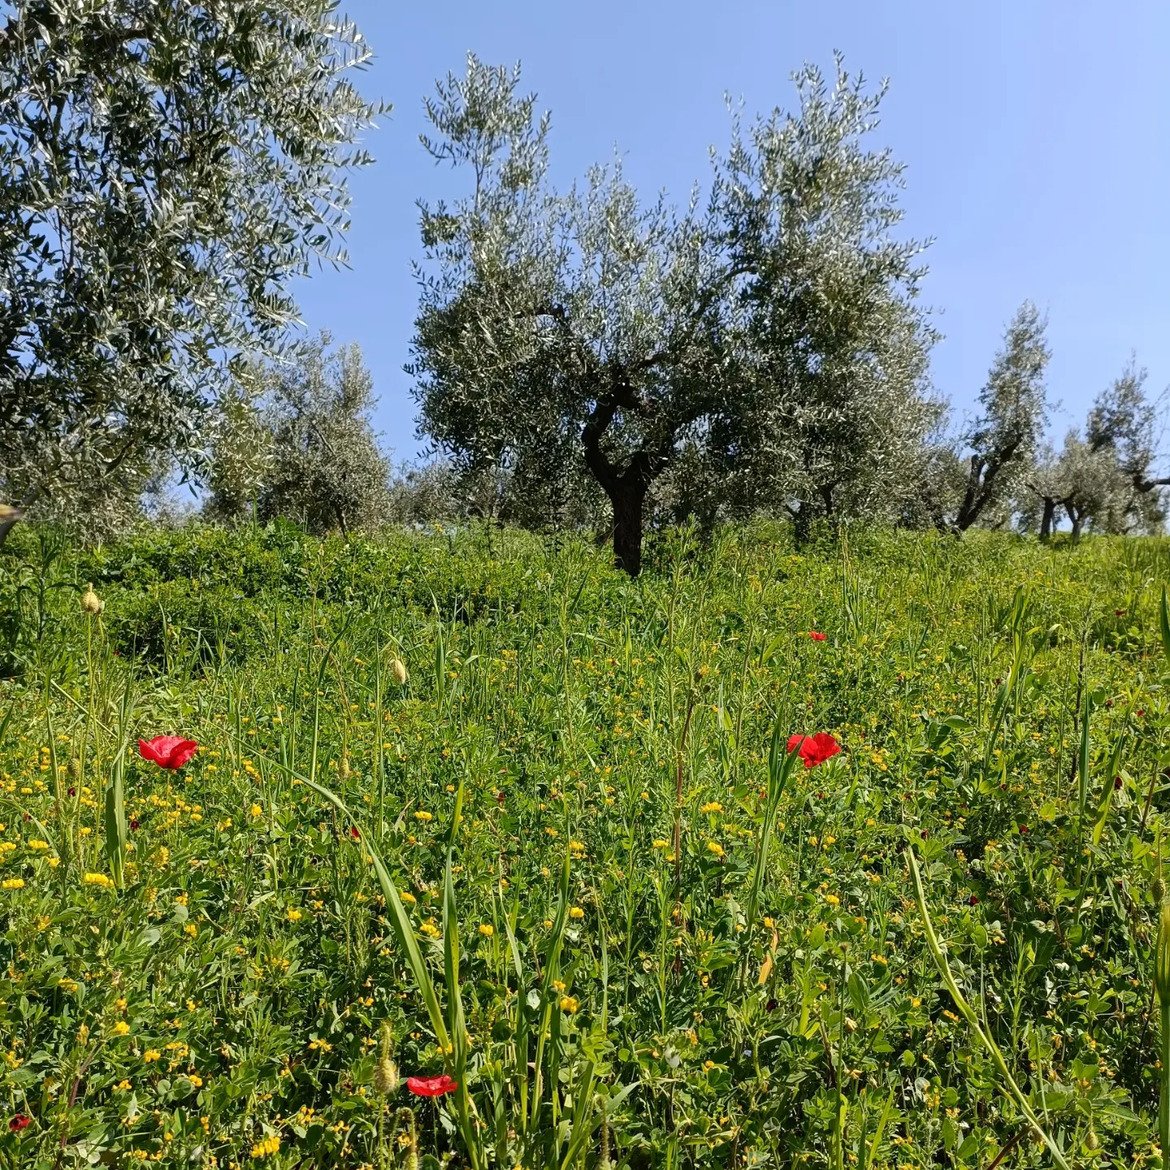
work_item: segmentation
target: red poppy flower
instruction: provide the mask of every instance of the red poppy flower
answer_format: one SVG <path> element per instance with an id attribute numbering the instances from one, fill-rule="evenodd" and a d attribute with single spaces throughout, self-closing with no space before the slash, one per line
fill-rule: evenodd
<path id="1" fill-rule="evenodd" d="M 16 1133 L 20 1132 L 31 1124 L 31 1120 L 27 1115 L 21 1114 L 17 1114 L 9 1120 L 8 1127 L 11 1133 Z"/>
<path id="2" fill-rule="evenodd" d="M 199 745 L 194 741 L 175 736 L 158 736 L 148 741 L 139 739 L 138 748 L 141 757 L 169 770 L 177 770 L 185 765 L 195 754 Z"/>
<path id="3" fill-rule="evenodd" d="M 814 641 L 821 642 L 826 640 L 827 636 L 825 633 L 814 630 L 810 630 L 808 633 L 809 638 Z"/>
<path id="4" fill-rule="evenodd" d="M 352 839 L 356 840 L 360 840 L 360 830 L 355 826 L 350 826 L 349 830 L 349 834 Z"/>
<path id="5" fill-rule="evenodd" d="M 131 818 L 129 822 L 129 826 L 132 831 L 136 831 L 140 828 L 140 824 L 139 820 L 135 818 Z"/>
<path id="6" fill-rule="evenodd" d="M 789 752 L 798 751 L 806 769 L 809 769 L 829 759 L 840 752 L 840 746 L 833 736 L 823 731 L 811 736 L 792 735 L 788 741 L 787 748 Z"/>
<path id="7" fill-rule="evenodd" d="M 406 1083 L 408 1090 L 415 1095 L 429 1097 L 437 1097 L 453 1091 L 459 1087 L 447 1074 L 434 1077 L 408 1077 Z"/>

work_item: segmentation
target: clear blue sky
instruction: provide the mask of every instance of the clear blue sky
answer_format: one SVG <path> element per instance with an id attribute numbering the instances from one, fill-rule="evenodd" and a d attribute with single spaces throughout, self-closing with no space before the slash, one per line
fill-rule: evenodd
<path id="1" fill-rule="evenodd" d="M 552 114 L 551 150 L 554 176 L 567 182 L 620 148 L 630 178 L 647 197 L 661 188 L 680 198 L 708 175 L 707 148 L 728 141 L 723 93 L 743 98 L 750 113 L 794 104 L 790 73 L 807 59 L 830 67 L 833 49 L 842 50 L 849 68 L 892 81 L 878 135 L 908 167 L 904 205 L 911 234 L 935 237 L 924 293 L 945 336 L 934 353 L 934 381 L 963 410 L 977 394 L 1008 317 L 1025 297 L 1035 300 L 1049 315 L 1050 393 L 1064 404 L 1053 422 L 1059 437 L 1135 350 L 1156 391 L 1170 382 L 1170 3 L 1152 0 L 982 0 L 974 5 L 932 0 L 722 0 L 594 0 L 591 4 L 502 0 L 491 3 L 342 0 L 372 45 L 376 59 L 358 81 L 363 91 L 396 107 L 367 141 L 378 162 L 353 180 L 351 269 L 318 272 L 298 292 L 305 325 L 361 344 L 380 398 L 375 423 L 398 459 L 415 455 L 413 407 L 403 371 L 417 299 L 409 262 L 420 255 L 415 200 L 457 193 L 460 175 L 434 166 L 419 144 L 422 99 L 440 75 L 461 70 L 468 49 L 489 63 L 522 63 L 526 86 Z"/>

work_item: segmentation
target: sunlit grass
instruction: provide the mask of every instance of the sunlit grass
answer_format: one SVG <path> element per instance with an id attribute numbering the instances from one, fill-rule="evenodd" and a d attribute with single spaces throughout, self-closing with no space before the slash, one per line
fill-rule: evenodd
<path id="1" fill-rule="evenodd" d="M 11 1124 L 0 1131 L 0 1156 L 13 1166 L 120 1164 L 386 1167 L 441 1158 L 470 1167 L 830 1166 L 1037 1165 L 1152 1166 L 1158 1141 L 1159 1015 L 1153 993 L 1157 857 L 1170 746 L 1161 588 L 1170 557 L 1164 542 L 1094 542 L 1055 551 L 1000 537 L 960 543 L 909 534 L 793 555 L 773 529 L 746 529 L 705 550 L 686 536 L 656 550 L 651 572 L 630 584 L 587 547 L 493 532 L 322 545 L 286 534 L 157 534 L 83 558 L 68 549 L 45 561 L 29 538 L 5 559 L 0 592 L 34 569 L 49 581 L 43 638 L 14 645 L 20 671 L 0 691 L 0 1087 Z M 167 733 L 198 740 L 198 754 L 174 772 L 141 758 L 135 741 Z M 787 750 L 789 736 L 834 735 L 843 751 L 809 768 Z M 449 1077 L 455 1088 L 431 1099 L 409 1092 L 409 1077 Z M 906 862 L 908 841 L 921 861 L 920 898 Z"/>

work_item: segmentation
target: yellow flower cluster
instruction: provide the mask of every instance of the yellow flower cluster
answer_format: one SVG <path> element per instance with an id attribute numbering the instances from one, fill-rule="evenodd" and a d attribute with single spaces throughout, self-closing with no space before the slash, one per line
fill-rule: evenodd
<path id="1" fill-rule="evenodd" d="M 252 1145 L 251 1149 L 251 1157 L 255 1159 L 262 1159 L 275 1154 L 279 1151 L 281 1144 L 280 1136 L 273 1134 Z"/>

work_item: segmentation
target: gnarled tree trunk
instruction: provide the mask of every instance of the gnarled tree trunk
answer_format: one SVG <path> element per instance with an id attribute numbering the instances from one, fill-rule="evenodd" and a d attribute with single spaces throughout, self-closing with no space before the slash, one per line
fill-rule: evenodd
<path id="1" fill-rule="evenodd" d="M 636 577 L 641 571 L 644 510 L 647 487 L 637 482 L 625 482 L 628 477 L 622 476 L 609 496 L 613 512 L 613 546 L 615 567 L 623 570 L 632 577 Z"/>
<path id="2" fill-rule="evenodd" d="M 1043 509 L 1039 537 L 1042 542 L 1047 542 L 1050 538 L 1054 527 L 1056 506 L 1056 500 L 1046 497 L 1043 501 Z"/>

